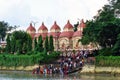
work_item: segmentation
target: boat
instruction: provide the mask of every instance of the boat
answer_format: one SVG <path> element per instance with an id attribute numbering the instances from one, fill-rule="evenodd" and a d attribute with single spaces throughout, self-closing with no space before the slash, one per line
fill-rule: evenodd
<path id="1" fill-rule="evenodd" d="M 67 74 L 71 74 L 79 71 L 82 70 L 82 67 L 78 67 L 78 68 L 73 69 L 67 72 Z"/>

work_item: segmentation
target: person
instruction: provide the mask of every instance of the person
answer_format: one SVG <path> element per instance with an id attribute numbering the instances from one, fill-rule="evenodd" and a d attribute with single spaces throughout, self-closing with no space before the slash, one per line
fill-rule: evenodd
<path id="1" fill-rule="evenodd" d="M 84 64 L 84 59 L 82 57 L 82 67 Z"/>
<path id="2" fill-rule="evenodd" d="M 61 66 L 59 69 L 61 75 L 63 75 L 63 70 Z"/>
<path id="3" fill-rule="evenodd" d="M 33 69 L 32 74 L 35 74 L 36 70 L 37 69 Z"/>
<path id="4" fill-rule="evenodd" d="M 36 74 L 39 74 L 40 70 L 40 66 L 36 68 Z"/>

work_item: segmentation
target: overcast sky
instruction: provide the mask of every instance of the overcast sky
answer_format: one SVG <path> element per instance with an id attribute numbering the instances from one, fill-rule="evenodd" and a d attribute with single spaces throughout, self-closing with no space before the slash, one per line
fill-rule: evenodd
<path id="1" fill-rule="evenodd" d="M 48 28 L 49 30 L 52 25 L 53 25 L 54 21 L 57 21 L 57 23 L 62 29 L 67 22 L 67 20 L 70 20 L 71 24 L 73 24 L 77 23 L 78 19 L 90 20 L 91 19 L 96 15 L 98 10 L 102 8 L 102 6 L 109 2 L 106 1 L 108 0 L 0 0 L 0 21 L 4 21 L 3 20 L 13 26 L 15 25 L 19 25 L 21 27 L 18 29 L 26 30 L 26 29 L 29 25 L 31 21 L 37 24 L 35 26 L 37 30 L 39 26 L 40 26 L 43 21 Z"/>

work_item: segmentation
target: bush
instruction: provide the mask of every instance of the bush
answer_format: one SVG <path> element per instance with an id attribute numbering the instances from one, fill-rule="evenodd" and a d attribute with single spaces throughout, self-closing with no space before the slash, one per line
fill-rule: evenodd
<path id="1" fill-rule="evenodd" d="M 40 53 L 38 53 L 34 55 L 20 55 L 6 54 L 1 54 L 0 57 L 0 66 L 12 67 L 13 65 L 14 67 L 21 66 L 25 66 L 23 67 L 27 66 L 31 66 L 37 64 L 38 64 L 38 62 L 42 59 L 44 58 L 41 56 L 40 57 Z"/>
<path id="2" fill-rule="evenodd" d="M 98 56 L 97 55 L 95 64 L 96 66 L 107 67 L 120 67 L 120 63 L 119 59 L 120 61 L 120 56 Z"/>
<path id="3" fill-rule="evenodd" d="M 111 48 L 105 48 L 100 50 L 99 50 L 98 54 L 101 56 L 112 56 L 113 52 Z"/>
<path id="4" fill-rule="evenodd" d="M 48 55 L 45 53 L 42 54 L 43 58 L 44 57 L 40 62 L 41 65 L 41 63 L 44 64 L 48 64 L 53 62 L 58 59 L 58 58 L 60 54 L 60 52 L 52 52 Z"/>
<path id="5" fill-rule="evenodd" d="M 16 54 L 17 55 L 9 54 L 8 53 L 6 54 L 7 53 L 2 54 L 0 54 L 0 66 L 2 67 L 3 66 L 7 67 L 11 67 L 24 66 L 22 67 L 28 66 L 32 66 L 36 64 L 40 64 L 40 62 L 45 63 L 49 63 L 55 61 L 57 58 L 58 60 L 58 57 L 60 53 L 61 52 L 53 52 L 48 55 L 43 52 L 39 53 L 41 52 L 32 52 L 32 54 L 30 53 L 24 55 Z"/>

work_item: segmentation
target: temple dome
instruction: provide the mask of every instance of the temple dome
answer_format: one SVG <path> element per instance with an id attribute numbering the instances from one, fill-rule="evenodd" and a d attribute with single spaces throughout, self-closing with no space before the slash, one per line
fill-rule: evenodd
<path id="1" fill-rule="evenodd" d="M 50 30 L 50 34 L 49 32 L 48 36 L 52 35 L 54 38 L 59 37 L 60 33 L 61 34 L 60 30 L 61 30 L 59 26 L 57 25 L 56 21 L 55 21 Z"/>
<path id="2" fill-rule="evenodd" d="M 32 23 L 30 23 L 30 24 L 26 31 L 36 31 L 36 30 L 32 25 Z"/>
<path id="3" fill-rule="evenodd" d="M 56 21 L 55 21 L 53 26 L 52 26 L 50 30 L 61 30 L 59 26 L 57 25 Z"/>
<path id="4" fill-rule="evenodd" d="M 45 26 L 43 22 L 41 23 L 43 24 L 39 27 L 38 32 L 35 36 L 35 37 L 39 37 L 41 35 L 43 39 L 44 40 L 48 34 L 48 30 L 46 26 Z"/>
<path id="5" fill-rule="evenodd" d="M 41 30 L 47 30 L 48 31 L 47 27 L 45 26 L 43 22 L 42 21 L 42 25 L 39 27 L 38 31 Z"/>
<path id="6" fill-rule="evenodd" d="M 85 29 L 86 25 L 86 23 L 85 25 L 83 18 L 78 26 L 78 30 L 79 32 L 82 28 L 82 31 L 84 27 Z"/>
<path id="7" fill-rule="evenodd" d="M 73 27 L 69 20 L 68 21 L 67 23 L 64 27 L 65 30 L 66 28 L 69 29 L 73 28 Z"/>
<path id="8" fill-rule="evenodd" d="M 74 31 L 73 30 L 73 26 L 70 24 L 69 19 L 66 25 L 65 24 L 63 31 L 60 35 L 60 37 L 63 37 L 72 38 Z"/>

